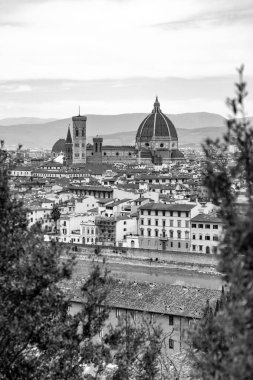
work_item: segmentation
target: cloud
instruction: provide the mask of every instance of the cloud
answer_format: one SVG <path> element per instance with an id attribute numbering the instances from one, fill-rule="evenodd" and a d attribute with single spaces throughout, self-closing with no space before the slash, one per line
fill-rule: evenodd
<path id="1" fill-rule="evenodd" d="M 252 26 L 253 20 L 253 4 L 249 4 L 241 8 L 235 7 L 228 9 L 205 10 L 201 12 L 196 12 L 192 14 L 187 17 L 162 23 L 159 23 L 153 26 L 159 27 L 163 29 L 180 29 L 210 27 L 217 27 L 227 26 L 235 24 L 244 26 L 248 25 Z"/>

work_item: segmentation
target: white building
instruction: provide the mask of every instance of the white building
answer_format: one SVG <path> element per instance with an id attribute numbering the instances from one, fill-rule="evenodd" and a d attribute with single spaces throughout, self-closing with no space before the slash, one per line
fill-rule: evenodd
<path id="1" fill-rule="evenodd" d="M 218 253 L 218 246 L 223 234 L 223 224 L 221 219 L 217 217 L 210 214 L 199 214 L 191 219 L 191 251 L 194 252 L 210 254 L 211 253 Z"/>

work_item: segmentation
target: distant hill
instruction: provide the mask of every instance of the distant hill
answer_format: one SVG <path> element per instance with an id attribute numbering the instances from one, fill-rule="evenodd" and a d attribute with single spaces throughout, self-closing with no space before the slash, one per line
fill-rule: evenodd
<path id="1" fill-rule="evenodd" d="M 36 122 L 32 122 L 32 118 L 28 118 L 27 122 L 23 124 L 6 125 L 0 119 L 0 139 L 4 140 L 7 146 L 16 146 L 20 143 L 26 148 L 44 148 L 51 149 L 53 145 L 58 139 L 66 137 L 68 125 L 72 126 L 72 122 L 71 118 L 49 121 L 49 122 L 44 119 L 35 119 Z M 92 143 L 92 137 L 98 134 L 104 137 L 104 143 L 119 145 L 134 144 L 135 135 L 140 124 L 146 115 L 143 113 L 134 113 L 132 114 L 110 115 L 87 115 L 87 140 Z M 205 137 L 219 137 L 223 133 L 225 125 L 225 118 L 219 115 L 210 113 L 201 112 L 199 113 L 189 113 L 173 115 L 168 115 L 175 125 L 178 132 L 180 145 L 189 144 L 199 144 Z M 24 121 L 25 117 L 17 120 Z M 8 119 L 10 123 L 14 119 Z M 9 122 L 5 118 L 5 123 Z"/>
<path id="2" fill-rule="evenodd" d="M 53 121 L 58 120 L 54 118 L 47 118 L 45 119 L 33 117 L 17 117 L 15 118 L 8 118 L 0 119 L 0 125 L 2 126 L 6 126 L 24 124 L 42 124 Z"/>

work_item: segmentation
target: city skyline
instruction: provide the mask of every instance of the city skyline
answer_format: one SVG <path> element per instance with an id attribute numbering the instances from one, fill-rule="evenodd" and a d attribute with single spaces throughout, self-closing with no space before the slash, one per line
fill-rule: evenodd
<path id="1" fill-rule="evenodd" d="M 246 103 L 248 113 L 252 116 L 253 97 L 251 89 L 253 82 L 252 50 L 253 6 L 251 1 L 214 1 L 210 4 L 206 1 L 193 0 L 173 2 L 169 0 L 159 0 L 155 2 L 148 0 L 84 0 L 35 0 L 10 0 L 6 2 L 0 0 L 1 56 L 0 93 L 2 101 L 0 107 L 0 118 L 24 116 L 64 118 L 77 113 L 79 104 L 83 114 L 113 114 L 151 111 L 153 98 L 158 95 L 162 102 L 164 112 L 172 114 L 177 113 L 205 111 L 228 115 L 224 99 L 233 94 L 233 85 L 237 78 L 235 68 L 244 62 L 246 66 L 246 78 L 250 95 Z"/>

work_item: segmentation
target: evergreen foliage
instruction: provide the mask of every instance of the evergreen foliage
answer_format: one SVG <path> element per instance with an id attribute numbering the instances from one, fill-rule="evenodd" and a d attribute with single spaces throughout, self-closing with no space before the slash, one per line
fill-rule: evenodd
<path id="1" fill-rule="evenodd" d="M 225 290 L 216 306 L 214 315 L 211 306 L 205 312 L 205 317 L 196 327 L 192 335 L 194 368 L 193 379 L 217 380 L 232 379 L 241 380 L 252 379 L 253 369 L 253 206 L 253 130 L 246 117 L 244 107 L 244 102 L 247 95 L 246 84 L 243 78 L 243 65 L 238 71 L 240 80 L 236 84 L 236 93 L 235 98 L 226 100 L 233 116 L 227 121 L 227 131 L 222 142 L 207 140 L 204 146 L 206 157 L 205 183 L 209 190 L 212 200 L 220 208 L 220 214 L 225 226 L 224 237 L 220 247 L 219 270 L 224 274 Z M 242 205 L 238 201 L 239 189 L 244 189 L 246 200 Z M 231 155 L 231 148 L 235 149 L 235 154 Z"/>

